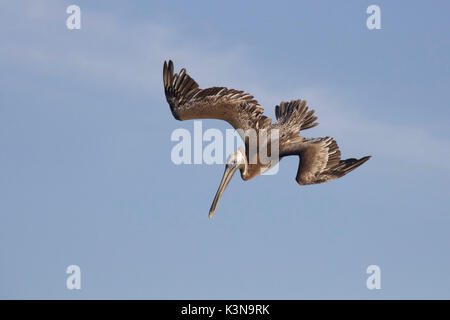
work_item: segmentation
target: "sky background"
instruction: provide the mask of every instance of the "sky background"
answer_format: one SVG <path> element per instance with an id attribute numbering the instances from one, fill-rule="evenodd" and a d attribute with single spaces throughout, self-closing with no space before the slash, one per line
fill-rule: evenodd
<path id="1" fill-rule="evenodd" d="M 450 181 L 450 136 L 448 132 L 450 115 L 450 5 L 448 1 L 195 1 L 10 1 L 0 0 L 0 298 L 124 299 L 338 299 L 450 298 Z M 172 131 L 180 127 L 193 131 L 193 121 L 174 121 L 164 97 L 162 82 L 162 66 L 164 59 L 173 59 L 177 70 L 184 66 L 201 87 L 221 85 L 251 92 L 265 108 L 265 114 L 274 118 L 274 106 L 283 100 L 303 98 L 315 109 L 321 125 L 304 133 L 308 137 L 332 136 L 337 140 L 344 158 L 372 155 L 372 160 L 343 178 L 322 185 L 299 186 L 295 179 L 299 159 L 292 157 L 282 160 L 277 176 L 261 176 L 244 183 L 237 174 L 226 191 L 212 220 L 206 216 L 223 172 L 223 165 L 174 165 L 170 159 Z M 81 266 L 82 290 L 66 290 L 66 267 L 73 264 Z M 66 8 L 73 3 L 81 7 L 81 30 L 66 29 Z M 381 30 L 366 29 L 366 8 L 373 3 L 381 7 Z M 381 267 L 381 290 L 366 289 L 366 268 L 373 263 Z M 218 128 L 224 131 L 231 126 L 216 120 L 203 121 L 203 129 Z"/>

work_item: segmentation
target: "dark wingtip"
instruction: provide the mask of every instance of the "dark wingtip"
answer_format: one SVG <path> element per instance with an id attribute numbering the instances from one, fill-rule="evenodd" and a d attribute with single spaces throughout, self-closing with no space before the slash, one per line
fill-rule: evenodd
<path id="1" fill-rule="evenodd" d="M 168 63 L 166 60 L 164 61 L 163 70 L 163 80 L 166 91 L 172 82 L 173 76 L 173 64 L 172 60 L 169 59 Z"/>
<path id="2" fill-rule="evenodd" d="M 163 70 L 171 70 L 169 69 L 173 68 L 173 64 L 172 60 L 169 59 L 168 61 L 166 60 L 164 60 Z"/>
<path id="3" fill-rule="evenodd" d="M 366 156 L 361 158 L 356 162 L 357 166 L 355 168 L 360 166 L 366 162 L 372 157 L 370 156 Z"/>
<path id="4" fill-rule="evenodd" d="M 167 65 L 166 61 L 164 61 L 163 70 L 163 82 L 165 89 L 167 86 Z"/>

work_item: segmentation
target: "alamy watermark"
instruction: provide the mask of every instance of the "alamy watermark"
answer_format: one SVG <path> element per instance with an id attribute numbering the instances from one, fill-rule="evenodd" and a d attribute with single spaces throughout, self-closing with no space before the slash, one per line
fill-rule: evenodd
<path id="1" fill-rule="evenodd" d="M 377 30 L 381 29 L 381 10 L 379 6 L 377 5 L 371 5 L 367 7 L 366 12 L 366 13 L 371 15 L 366 19 L 366 25 L 369 30 L 372 30 L 377 29 Z"/>
<path id="2" fill-rule="evenodd" d="M 247 165 L 257 164 L 267 168 L 272 168 L 272 170 L 266 171 L 262 174 L 276 174 L 278 170 L 279 152 L 279 129 L 273 129 L 269 130 L 261 129 L 249 129 L 245 130 L 239 129 L 225 129 L 225 137 L 219 129 L 210 128 L 203 132 L 202 121 L 196 120 L 194 122 L 193 135 L 189 130 L 182 128 L 175 129 L 172 133 L 170 139 L 174 142 L 178 142 L 172 147 L 171 154 L 171 159 L 173 163 L 177 165 L 186 164 L 226 164 L 226 156 L 233 153 L 238 147 L 241 138 L 246 142 L 247 152 L 249 156 L 246 160 Z"/>
<path id="3" fill-rule="evenodd" d="M 380 290 L 381 288 L 381 270 L 379 266 L 377 265 L 371 265 L 367 267 L 366 272 L 366 273 L 371 275 L 366 279 L 366 286 L 369 290 L 373 290 L 375 289 Z"/>
<path id="4" fill-rule="evenodd" d="M 71 14 L 67 17 L 66 21 L 66 25 L 69 30 L 74 30 L 74 29 L 78 30 L 81 29 L 81 10 L 79 6 L 75 5 L 71 5 L 67 7 L 66 12 L 67 14 Z"/>
<path id="5" fill-rule="evenodd" d="M 80 290 L 81 288 L 81 268 L 77 265 L 69 265 L 66 270 L 66 273 L 70 275 L 66 278 L 66 288 L 70 290 L 75 290 L 73 289 Z"/>

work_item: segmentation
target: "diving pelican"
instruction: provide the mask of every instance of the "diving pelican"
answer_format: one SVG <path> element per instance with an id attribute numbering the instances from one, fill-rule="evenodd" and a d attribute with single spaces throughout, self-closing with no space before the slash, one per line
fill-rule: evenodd
<path id="1" fill-rule="evenodd" d="M 248 180 L 258 175 L 273 166 L 275 162 L 261 162 L 258 151 L 262 144 L 267 146 L 271 144 L 271 135 L 267 132 L 265 141 L 257 140 L 258 148 L 249 148 L 249 139 L 241 134 L 249 129 L 258 132 L 262 130 L 269 132 L 278 129 L 278 161 L 287 156 L 300 156 L 299 164 L 296 177 L 296 181 L 301 185 L 318 184 L 339 178 L 354 170 L 368 160 L 371 156 L 366 156 L 359 159 L 353 158 L 342 160 L 339 148 L 335 140 L 330 137 L 308 139 L 300 136 L 299 132 L 319 125 L 313 110 L 308 110 L 305 100 L 299 99 L 281 103 L 275 107 L 276 122 L 272 124 L 272 119 L 263 115 L 263 109 L 258 103 L 253 96 L 242 91 L 220 87 L 213 87 L 205 89 L 200 89 L 196 81 L 189 76 L 184 68 L 178 73 L 174 74 L 173 61 L 165 62 L 163 68 L 163 80 L 166 99 L 174 118 L 178 120 L 199 119 L 218 119 L 225 120 L 238 131 L 244 141 L 245 149 L 240 148 L 228 157 L 223 176 L 209 212 L 210 219 L 216 209 L 219 200 L 236 170 L 239 169 L 243 180 Z"/>

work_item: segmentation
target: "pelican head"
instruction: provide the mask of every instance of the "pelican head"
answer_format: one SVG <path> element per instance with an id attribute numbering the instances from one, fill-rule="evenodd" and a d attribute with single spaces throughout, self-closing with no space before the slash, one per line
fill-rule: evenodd
<path id="1" fill-rule="evenodd" d="M 224 191 L 228 185 L 233 175 L 237 169 L 241 169 L 241 170 L 245 169 L 246 161 L 246 157 L 244 152 L 242 148 L 239 148 L 237 151 L 229 155 L 225 168 L 225 170 L 221 182 L 217 191 L 209 212 L 209 217 L 210 219 L 216 209 L 219 200 Z"/>

